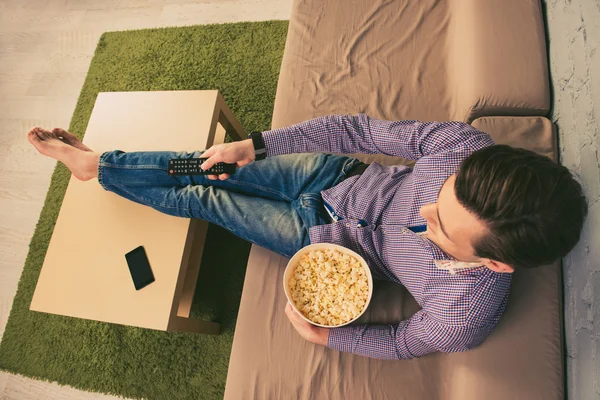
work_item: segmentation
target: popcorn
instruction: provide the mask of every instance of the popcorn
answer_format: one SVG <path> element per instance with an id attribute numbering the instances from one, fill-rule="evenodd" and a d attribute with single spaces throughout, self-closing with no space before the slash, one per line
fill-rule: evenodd
<path id="1" fill-rule="evenodd" d="M 367 275 L 359 260 L 352 256 L 332 249 L 310 251 L 302 256 L 288 282 L 289 291 L 296 307 L 306 318 L 321 325 L 334 326 L 343 324 L 357 317 L 365 308 L 369 293 L 369 288 Z"/>

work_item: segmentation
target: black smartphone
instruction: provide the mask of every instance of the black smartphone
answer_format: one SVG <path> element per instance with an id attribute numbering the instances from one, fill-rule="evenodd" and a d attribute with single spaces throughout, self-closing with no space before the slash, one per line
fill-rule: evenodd
<path id="1" fill-rule="evenodd" d="M 139 246 L 125 255 L 133 281 L 136 290 L 139 290 L 155 281 L 145 250 L 143 246 Z"/>

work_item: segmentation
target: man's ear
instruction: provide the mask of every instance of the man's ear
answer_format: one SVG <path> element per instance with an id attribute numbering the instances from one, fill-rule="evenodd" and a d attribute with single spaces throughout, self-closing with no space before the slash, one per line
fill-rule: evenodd
<path id="1" fill-rule="evenodd" d="M 513 273 L 515 269 L 511 266 L 507 264 L 497 261 L 489 259 L 482 259 L 481 261 L 485 267 L 486 267 L 496 272 L 501 273 Z"/>

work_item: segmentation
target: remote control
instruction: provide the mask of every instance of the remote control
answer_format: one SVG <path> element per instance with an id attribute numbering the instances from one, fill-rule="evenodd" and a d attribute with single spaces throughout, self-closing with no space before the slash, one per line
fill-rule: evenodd
<path id="1" fill-rule="evenodd" d="M 234 174 L 236 170 L 236 164 L 229 164 L 221 162 L 217 163 L 212 167 L 205 171 L 203 171 L 199 166 L 208 158 L 191 158 L 187 159 L 170 159 L 169 162 L 168 169 L 169 175 L 173 175 L 177 176 L 184 175 L 205 175 Z"/>

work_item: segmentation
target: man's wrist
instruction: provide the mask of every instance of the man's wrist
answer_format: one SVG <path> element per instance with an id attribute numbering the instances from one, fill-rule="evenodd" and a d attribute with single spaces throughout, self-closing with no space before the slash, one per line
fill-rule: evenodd
<path id="1" fill-rule="evenodd" d="M 252 141 L 249 137 L 249 139 L 242 140 L 246 147 L 246 153 L 250 159 L 254 161 L 255 159 L 255 155 L 254 146 Z"/>
<path id="2" fill-rule="evenodd" d="M 316 343 L 325 346 L 329 345 L 328 344 L 329 333 L 330 329 L 328 328 L 321 328 L 318 334 L 316 339 Z"/>

